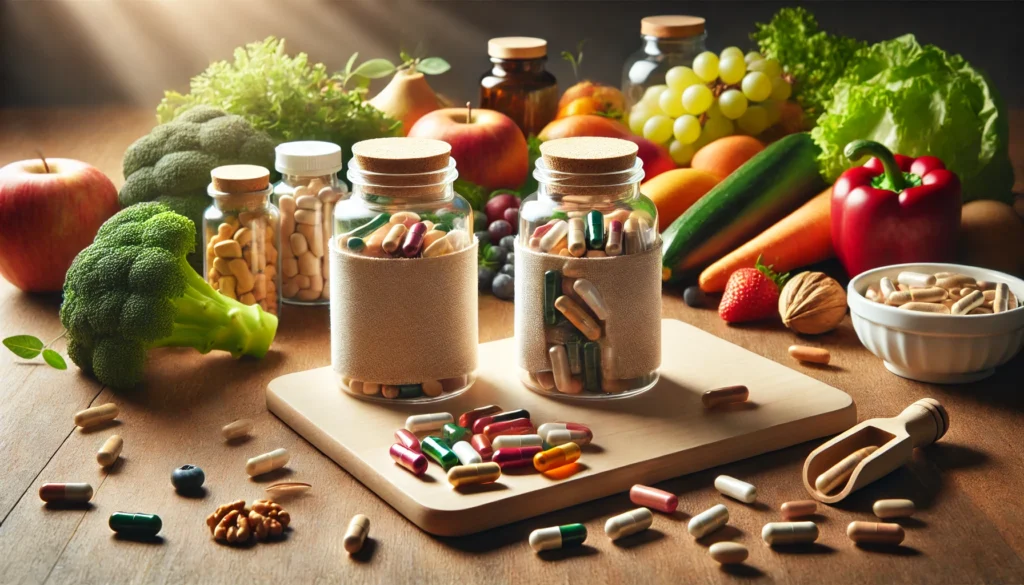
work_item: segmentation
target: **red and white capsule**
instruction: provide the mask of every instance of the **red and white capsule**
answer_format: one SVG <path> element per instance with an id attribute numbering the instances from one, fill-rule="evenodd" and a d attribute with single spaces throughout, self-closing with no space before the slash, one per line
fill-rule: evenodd
<path id="1" fill-rule="evenodd" d="M 573 442 L 581 446 L 590 443 L 593 438 L 593 434 L 589 427 L 578 423 L 572 423 L 556 422 L 554 423 L 545 423 L 540 426 L 537 431 L 547 444 L 554 446 L 570 442 Z"/>
<path id="2" fill-rule="evenodd" d="M 91 485 L 87 483 L 45 483 L 39 489 L 39 498 L 45 502 L 57 502 L 80 503 L 88 502 L 93 497 L 93 489 Z"/>

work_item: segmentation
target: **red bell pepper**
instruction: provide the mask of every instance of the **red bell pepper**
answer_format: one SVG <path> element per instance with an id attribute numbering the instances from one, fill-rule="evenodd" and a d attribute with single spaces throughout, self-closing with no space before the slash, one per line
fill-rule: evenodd
<path id="1" fill-rule="evenodd" d="M 958 177 L 946 169 L 938 158 L 931 156 L 914 158 L 892 153 L 883 145 L 873 141 L 859 140 L 846 145 L 845 155 L 853 161 L 867 154 L 875 155 L 865 165 L 849 169 L 838 178 L 832 190 L 831 215 L 831 234 L 837 255 L 851 277 L 876 267 L 901 263 L 953 261 L 956 254 L 956 243 L 961 217 L 961 189 Z"/>

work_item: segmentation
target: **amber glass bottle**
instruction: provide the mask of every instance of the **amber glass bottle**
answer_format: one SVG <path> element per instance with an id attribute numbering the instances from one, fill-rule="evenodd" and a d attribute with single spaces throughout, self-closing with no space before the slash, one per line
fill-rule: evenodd
<path id="1" fill-rule="evenodd" d="M 480 107 L 499 111 L 507 115 L 515 121 L 525 135 L 536 134 L 554 118 L 557 112 L 559 94 L 555 77 L 544 68 L 547 57 L 547 43 L 544 39 L 525 37 L 504 37 L 491 39 L 488 44 L 488 51 L 493 67 L 482 76 L 480 83 Z"/>

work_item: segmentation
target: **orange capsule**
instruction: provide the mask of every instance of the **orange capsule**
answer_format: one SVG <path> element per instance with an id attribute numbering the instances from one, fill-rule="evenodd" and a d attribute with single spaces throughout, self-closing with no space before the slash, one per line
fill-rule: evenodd
<path id="1" fill-rule="evenodd" d="M 580 446 L 575 443 L 569 442 L 536 454 L 533 459 L 534 467 L 539 471 L 543 472 L 558 468 L 576 461 L 580 458 L 581 452 Z"/>
<path id="2" fill-rule="evenodd" d="M 816 513 L 817 505 L 814 500 L 799 500 L 786 502 L 782 504 L 780 509 L 782 517 L 787 520 L 806 516 Z"/>
<path id="3" fill-rule="evenodd" d="M 471 446 L 478 452 L 483 460 L 486 461 L 490 459 L 494 451 L 490 440 L 487 436 L 480 434 L 473 436 L 470 441 Z"/>
<path id="4" fill-rule="evenodd" d="M 44 483 L 39 490 L 39 498 L 45 502 L 73 502 L 80 503 L 87 502 L 93 497 L 93 489 L 91 485 L 87 483 Z"/>
<path id="5" fill-rule="evenodd" d="M 748 399 L 749 391 L 747 387 L 742 385 L 736 385 L 719 388 L 706 391 L 702 396 L 702 402 L 705 408 L 713 408 L 720 405 L 740 402 L 744 402 Z"/>
<path id="6" fill-rule="evenodd" d="M 856 543 L 895 545 L 901 544 L 905 537 L 905 533 L 902 527 L 897 524 L 889 523 L 880 523 L 855 521 L 848 524 L 847 534 L 850 539 Z"/>

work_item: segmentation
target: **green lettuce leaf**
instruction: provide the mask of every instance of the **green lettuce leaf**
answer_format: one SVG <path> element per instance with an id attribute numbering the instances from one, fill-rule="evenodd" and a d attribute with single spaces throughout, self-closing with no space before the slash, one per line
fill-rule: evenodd
<path id="1" fill-rule="evenodd" d="M 894 152 L 914 157 L 933 154 L 961 179 L 964 200 L 989 199 L 1012 201 L 1013 172 L 1008 153 L 1008 125 L 1006 109 L 987 79 L 958 55 L 951 55 L 932 45 L 922 45 L 910 34 L 860 50 L 833 89 L 831 100 L 812 131 L 812 136 L 822 151 L 820 158 L 822 174 L 832 181 L 853 164 L 842 155 L 846 144 L 855 139 L 873 140 L 884 144 Z"/>

